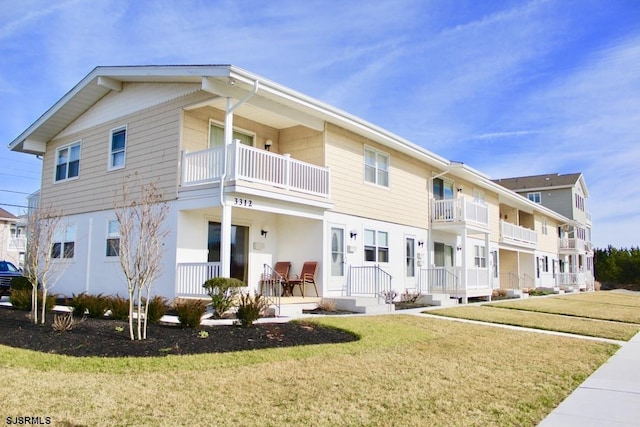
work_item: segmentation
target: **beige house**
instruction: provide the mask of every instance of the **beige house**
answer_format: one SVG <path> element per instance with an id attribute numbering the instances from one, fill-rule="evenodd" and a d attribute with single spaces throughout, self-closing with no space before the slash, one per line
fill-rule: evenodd
<path id="1" fill-rule="evenodd" d="M 562 174 L 556 173 L 532 176 L 496 179 L 495 182 L 527 198 L 532 201 L 555 211 L 570 220 L 557 226 L 557 232 L 560 239 L 559 245 L 558 286 L 565 288 L 577 287 L 581 289 L 593 288 L 594 278 L 593 246 L 591 242 L 591 235 L 592 222 L 591 215 L 587 208 L 589 193 L 582 173 Z"/>
<path id="2" fill-rule="evenodd" d="M 378 296 L 384 291 L 410 291 L 466 301 L 470 297 L 489 297 L 495 287 L 552 286 L 552 279 L 536 276 L 536 258 L 559 259 L 559 239 L 554 230 L 569 219 L 509 190 L 464 164 L 451 162 L 377 126 L 259 76 L 230 65 L 197 66 L 97 67 L 9 145 L 11 150 L 44 156 L 40 203 L 61 208 L 65 214 L 65 227 L 59 233 L 58 255 L 68 266 L 55 291 L 70 294 L 82 291 L 109 293 L 124 292 L 124 281 L 111 242 L 119 238 L 119 228 L 113 210 L 113 194 L 126 176 L 135 173 L 147 180 L 157 180 L 162 196 L 170 206 L 163 276 L 156 285 L 156 292 L 169 297 L 202 295 L 204 279 L 214 276 L 241 278 L 251 289 L 260 289 L 278 261 L 291 262 L 291 273 L 300 273 L 306 261 L 318 262 L 315 281 L 296 288 L 296 294 L 330 297 Z"/>

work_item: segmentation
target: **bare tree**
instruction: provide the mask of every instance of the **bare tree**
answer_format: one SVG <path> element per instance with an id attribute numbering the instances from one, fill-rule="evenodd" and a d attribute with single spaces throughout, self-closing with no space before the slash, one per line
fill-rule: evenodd
<path id="1" fill-rule="evenodd" d="M 116 196 L 115 214 L 119 224 L 119 242 L 116 246 L 114 241 L 112 248 L 118 254 L 121 266 L 127 282 L 129 301 L 129 329 L 131 339 L 146 339 L 149 298 L 152 284 L 162 273 L 163 240 L 168 236 L 168 230 L 163 226 L 169 211 L 168 204 L 163 201 L 158 191 L 156 182 L 142 183 L 140 179 L 136 174 L 136 185 L 133 189 L 131 185 L 131 177 L 127 176 L 122 183 L 120 194 Z M 135 336 L 134 333 L 134 314 L 137 322 Z"/>
<path id="2" fill-rule="evenodd" d="M 45 324 L 46 300 L 49 290 L 58 282 L 67 264 L 55 258 L 64 258 L 67 250 L 63 242 L 57 243 L 56 238 L 57 233 L 63 233 L 63 217 L 60 211 L 50 206 L 30 209 L 27 215 L 27 227 L 28 239 L 25 263 L 25 275 L 32 285 L 32 315 L 34 323 L 38 323 L 38 295 L 40 286 L 42 299 L 40 322 Z M 60 245 L 54 248 L 54 244 Z"/>

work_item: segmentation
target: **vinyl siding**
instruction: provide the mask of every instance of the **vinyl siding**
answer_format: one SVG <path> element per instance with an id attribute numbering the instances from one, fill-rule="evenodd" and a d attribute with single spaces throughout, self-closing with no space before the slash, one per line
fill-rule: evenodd
<path id="1" fill-rule="evenodd" d="M 428 227 L 428 203 L 427 178 L 431 173 L 424 164 L 403 154 L 394 151 L 345 130 L 329 125 L 327 129 L 326 142 L 326 161 L 331 170 L 331 193 L 335 212 L 343 213 L 395 223 L 420 227 Z M 365 182 L 364 177 L 364 145 L 390 155 L 389 188 L 383 187 Z"/>
<path id="2" fill-rule="evenodd" d="M 181 98 L 104 123 L 76 133 L 57 138 L 48 143 L 43 165 L 42 204 L 57 206 L 63 209 L 66 215 L 112 208 L 114 201 L 114 192 L 120 189 L 123 179 L 136 172 L 144 181 L 157 180 L 159 190 L 165 200 L 175 199 L 179 172 L 178 166 L 181 108 L 194 95 Z M 56 148 L 81 140 L 81 153 L 79 178 L 63 182 L 54 182 Z M 110 129 L 127 125 L 126 166 L 122 169 L 108 171 Z"/>

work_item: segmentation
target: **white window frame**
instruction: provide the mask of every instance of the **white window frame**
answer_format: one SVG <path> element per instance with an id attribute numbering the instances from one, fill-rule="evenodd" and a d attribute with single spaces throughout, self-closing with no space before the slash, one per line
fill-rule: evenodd
<path id="1" fill-rule="evenodd" d="M 384 188 L 390 188 L 390 180 L 391 156 L 387 153 L 380 151 L 369 146 L 365 146 L 363 155 L 364 165 L 364 182 Z M 374 164 L 367 164 L 367 154 L 368 152 L 372 154 L 374 159 Z M 386 183 L 380 183 L 380 173 L 382 172 L 386 173 Z M 367 178 L 367 173 L 369 167 L 373 172 L 373 180 Z M 385 163 L 380 162 L 380 158 L 386 158 L 386 170 L 380 166 Z"/>
<path id="2" fill-rule="evenodd" d="M 251 146 L 254 147 L 256 146 L 256 133 L 245 129 L 234 126 L 232 133 L 232 140 L 238 138 L 234 138 L 234 133 L 240 134 L 251 138 Z M 221 129 L 224 133 L 224 123 L 213 119 L 209 119 L 209 126 L 207 132 L 207 146 L 212 149 L 211 142 L 211 127 L 214 126 Z M 222 146 L 224 146 L 224 141 L 222 141 Z"/>
<path id="3" fill-rule="evenodd" d="M 53 176 L 54 183 L 58 183 L 78 179 L 79 175 L 81 156 L 82 147 L 81 140 L 79 140 L 69 144 L 67 144 L 57 148 L 55 153 L 55 157 L 54 172 L 53 170 L 54 178 Z M 70 160 L 71 150 L 77 146 L 78 148 L 78 159 L 73 161 L 78 161 L 77 173 L 76 175 L 69 177 L 69 166 L 72 161 Z M 58 179 L 58 166 L 60 166 L 59 160 L 61 153 L 66 150 L 68 151 L 66 165 L 66 170 L 65 177 Z"/>
<path id="4" fill-rule="evenodd" d="M 120 244 L 120 225 L 118 219 L 112 219 L 107 221 L 106 246 L 105 255 L 108 259 L 119 258 Z M 109 254 L 110 240 L 117 240 L 118 244 L 117 249 L 114 254 Z"/>
<path id="5" fill-rule="evenodd" d="M 66 224 L 58 227 L 54 234 L 51 251 L 51 259 L 61 260 L 68 259 L 66 260 L 75 259 L 75 252 L 76 234 L 77 228 L 75 224 Z M 53 249 L 59 244 L 57 251 Z M 68 257 L 69 250 L 73 253 Z"/>
<path id="6" fill-rule="evenodd" d="M 541 230 L 543 235 L 548 235 L 548 224 L 547 219 L 543 218 L 541 222 Z"/>
<path id="7" fill-rule="evenodd" d="M 531 201 L 538 204 L 541 204 L 541 192 L 529 192 L 531 193 L 527 193 L 527 198 Z"/>
<path id="8" fill-rule="evenodd" d="M 474 266 L 477 268 L 486 268 L 487 264 L 487 256 L 486 247 L 481 245 L 474 245 Z"/>
<path id="9" fill-rule="evenodd" d="M 413 236 L 405 236 L 405 271 L 406 277 L 410 277 L 412 278 L 416 276 L 416 238 Z M 410 240 L 411 242 L 411 248 L 412 254 L 407 250 Z M 411 267 L 411 271 L 409 271 L 410 265 Z"/>
<path id="10" fill-rule="evenodd" d="M 116 170 L 124 168 L 126 164 L 126 151 L 128 143 L 128 129 L 127 124 L 110 130 L 109 137 L 109 151 L 108 166 L 108 170 Z M 113 147 L 113 139 L 114 135 L 124 130 L 124 146 L 122 149 L 114 150 Z M 116 165 L 114 161 L 116 155 L 121 153 L 123 154 L 122 164 Z"/>
<path id="11" fill-rule="evenodd" d="M 389 234 L 387 231 L 383 231 L 371 229 L 365 229 L 363 242 L 364 246 L 364 256 L 365 262 L 389 263 Z M 373 251 L 374 259 L 367 259 L 367 251 Z M 373 242 L 367 242 L 367 234 L 373 233 Z M 382 253 L 386 254 L 386 260 L 381 260 L 381 255 Z M 381 243 L 383 236 L 386 241 L 386 245 L 382 245 Z"/>

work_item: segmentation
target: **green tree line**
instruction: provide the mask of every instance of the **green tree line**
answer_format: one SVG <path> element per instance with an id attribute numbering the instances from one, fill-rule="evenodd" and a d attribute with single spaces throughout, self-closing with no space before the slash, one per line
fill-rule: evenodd
<path id="1" fill-rule="evenodd" d="M 595 279 L 601 283 L 606 284 L 618 284 L 622 285 L 629 284 L 640 284 L 640 247 L 622 248 L 618 249 L 610 245 L 605 249 L 596 248 L 594 254 L 594 261 Z"/>

